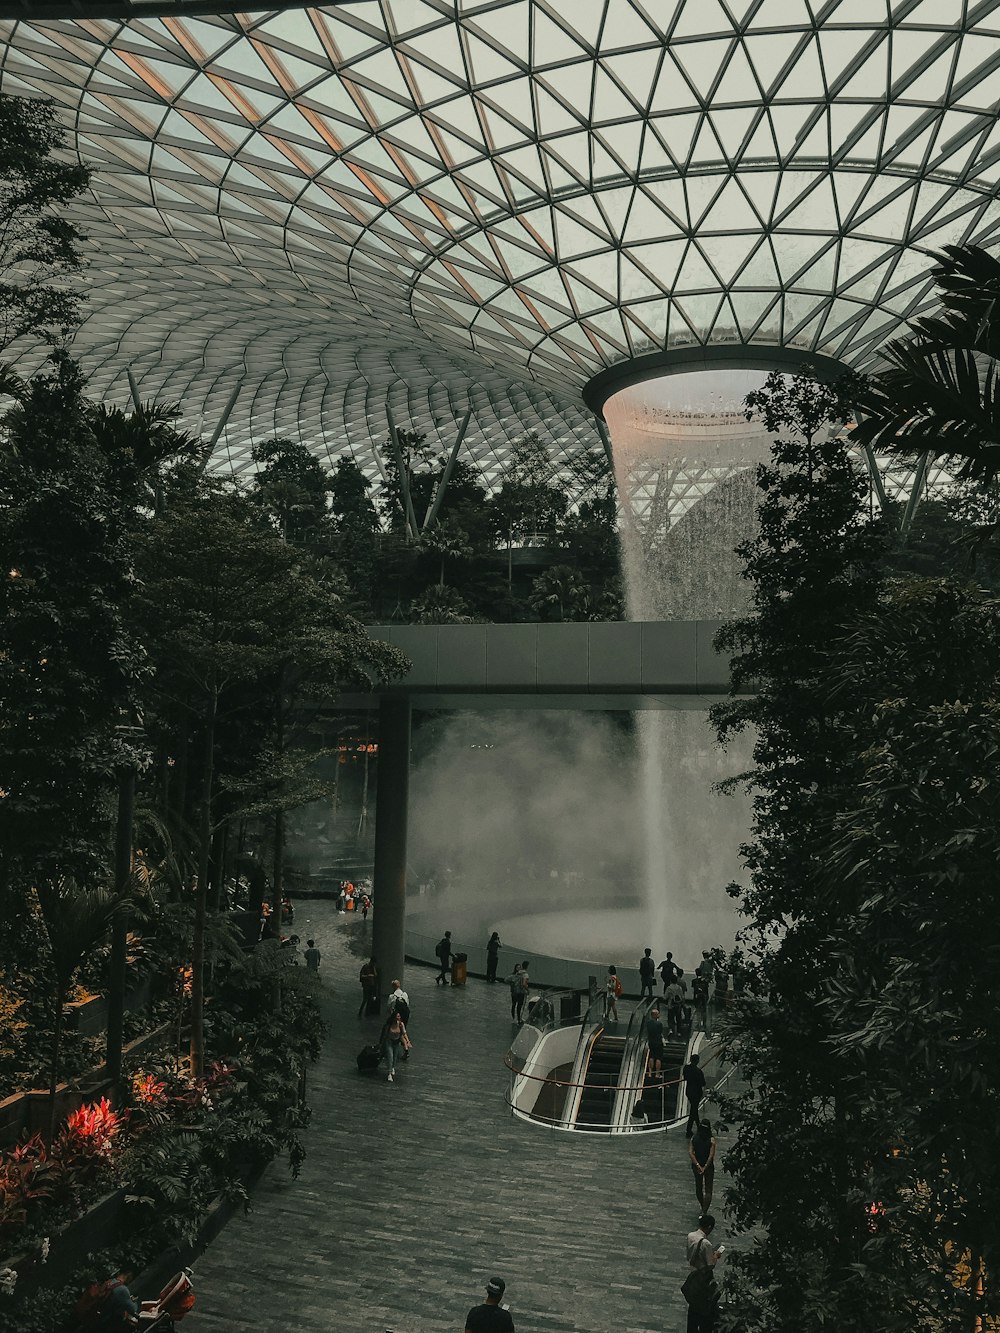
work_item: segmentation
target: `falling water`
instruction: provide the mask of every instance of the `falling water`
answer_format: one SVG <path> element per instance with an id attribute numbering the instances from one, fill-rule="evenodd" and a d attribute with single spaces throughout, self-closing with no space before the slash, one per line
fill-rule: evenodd
<path id="1" fill-rule="evenodd" d="M 746 423 L 739 404 L 763 377 L 750 372 L 710 372 L 673 377 L 622 391 L 606 404 L 622 510 L 622 529 L 628 612 L 632 620 L 721 620 L 746 609 L 746 592 L 734 547 L 753 532 L 756 512 L 753 465 L 767 455 L 768 437 Z M 734 743 L 726 753 L 717 746 L 703 707 L 643 712 L 638 718 L 644 834 L 643 878 L 649 932 L 689 968 L 711 944 L 731 945 L 738 924 L 734 907 L 725 892 L 727 884 L 742 877 L 739 848 L 750 826 L 746 795 L 720 795 L 714 784 L 749 765 L 749 741 Z"/>

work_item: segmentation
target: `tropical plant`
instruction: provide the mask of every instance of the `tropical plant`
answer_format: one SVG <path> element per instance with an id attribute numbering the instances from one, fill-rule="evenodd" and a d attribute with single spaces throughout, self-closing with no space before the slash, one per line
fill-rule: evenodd
<path id="1" fill-rule="evenodd" d="M 86 888 L 65 877 L 38 881 L 35 893 L 46 936 L 53 979 L 53 1010 L 49 1089 L 50 1113 L 50 1138 L 54 1136 L 57 1120 L 56 1088 L 58 1083 L 63 1025 L 63 1011 L 73 979 L 85 957 L 108 931 L 113 915 L 121 900 L 120 896 L 101 886 Z"/>
<path id="2" fill-rule="evenodd" d="M 860 443 L 895 452 L 943 456 L 960 461 L 959 476 L 988 482 L 1000 476 L 1000 316 L 996 313 L 1000 291 L 1000 258 L 977 246 L 947 246 L 932 271 L 941 305 L 940 313 L 914 320 L 907 335 L 889 342 L 881 352 L 889 367 L 875 375 L 857 401 L 862 415 L 851 436 Z"/>
<path id="3" fill-rule="evenodd" d="M 545 618 L 549 618 L 549 613 L 555 612 L 555 620 L 586 620 L 590 602 L 590 591 L 584 577 L 569 565 L 557 564 L 546 570 L 533 581 L 529 603 Z"/>

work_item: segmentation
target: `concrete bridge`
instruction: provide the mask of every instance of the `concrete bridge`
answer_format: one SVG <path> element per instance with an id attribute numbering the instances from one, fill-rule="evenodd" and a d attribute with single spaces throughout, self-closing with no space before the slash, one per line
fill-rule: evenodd
<path id="1" fill-rule="evenodd" d="M 377 709 L 379 746 L 375 844 L 373 949 L 385 988 L 403 972 L 410 738 L 413 709 L 585 709 L 589 710 L 704 709 L 730 690 L 729 660 L 715 651 L 712 641 L 720 622 L 598 622 L 510 625 L 370 626 L 370 636 L 395 644 L 413 663 L 407 675 L 372 693 L 339 696 L 338 707 Z"/>

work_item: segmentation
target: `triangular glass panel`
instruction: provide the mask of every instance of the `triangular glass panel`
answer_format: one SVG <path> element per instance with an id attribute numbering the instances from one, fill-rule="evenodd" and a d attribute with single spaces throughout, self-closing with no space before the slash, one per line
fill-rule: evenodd
<path id="1" fill-rule="evenodd" d="M 732 42 L 727 39 L 712 39 L 669 48 L 671 56 L 685 74 L 691 86 L 702 101 L 707 101 L 711 89 L 732 48 Z"/>
<path id="2" fill-rule="evenodd" d="M 677 240 L 634 245 L 630 249 L 629 254 L 655 281 L 660 292 L 669 292 L 675 285 L 680 267 L 684 259 L 687 243 L 683 238 Z M 641 299 L 651 293 L 647 292 L 641 294 L 637 293 L 632 299 Z M 624 257 L 623 255 L 623 294 L 625 282 Z"/>
<path id="3" fill-rule="evenodd" d="M 486 34 L 496 43 L 507 49 L 523 66 L 529 63 L 529 6 L 520 3 L 495 8 L 482 8 L 472 16 L 462 16 L 457 20 L 471 31 L 478 30 Z"/>
<path id="4" fill-rule="evenodd" d="M 801 34 L 796 32 L 779 33 L 773 32 L 766 35 L 755 35 L 751 29 L 744 40 L 750 62 L 765 93 L 770 89 L 802 40 Z"/>
<path id="5" fill-rule="evenodd" d="M 584 51 L 579 43 L 561 26 L 556 22 L 539 6 L 534 6 L 533 11 L 533 68 L 545 68 L 550 65 L 581 60 L 584 55 Z"/>

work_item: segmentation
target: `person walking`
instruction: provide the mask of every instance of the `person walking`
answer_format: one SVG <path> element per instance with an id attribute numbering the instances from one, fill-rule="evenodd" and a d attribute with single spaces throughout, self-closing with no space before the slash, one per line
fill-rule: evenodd
<path id="1" fill-rule="evenodd" d="M 486 982 L 495 983 L 497 979 L 498 962 L 501 943 L 498 932 L 494 931 L 489 938 L 486 948 L 487 965 L 486 974 Z"/>
<path id="2" fill-rule="evenodd" d="M 405 1024 L 398 1009 L 389 1018 L 384 1029 L 383 1048 L 389 1071 L 387 1077 L 387 1082 L 393 1082 L 396 1064 L 402 1050 L 408 1052 L 410 1045 Z"/>
<path id="3" fill-rule="evenodd" d="M 706 1080 L 704 1072 L 700 1067 L 700 1056 L 695 1053 L 690 1056 L 689 1062 L 683 1066 L 682 1072 L 689 1109 L 689 1113 L 686 1128 L 686 1135 L 690 1140 L 694 1129 L 700 1126 L 700 1121 L 698 1113 L 700 1103 L 706 1087 Z"/>
<path id="4" fill-rule="evenodd" d="M 716 1148 L 716 1139 L 712 1133 L 710 1120 L 702 1120 L 699 1127 L 689 1141 L 689 1156 L 694 1176 L 696 1195 L 702 1213 L 707 1213 L 710 1208 L 713 1194 Z"/>
<path id="5" fill-rule="evenodd" d="M 314 939 L 307 939 L 307 947 L 304 953 L 304 958 L 307 969 L 318 974 L 321 958 L 321 951 L 316 947 Z"/>
<path id="6" fill-rule="evenodd" d="M 649 1051 L 649 1059 L 653 1076 L 657 1081 L 661 1081 L 664 1052 L 664 1031 L 659 1009 L 654 1006 L 646 1023 L 647 1040 Z"/>
<path id="7" fill-rule="evenodd" d="M 652 1000 L 656 968 L 652 958 L 651 949 L 646 947 L 643 957 L 639 960 L 639 969 L 641 985 L 640 994 L 640 1001 L 647 996 Z"/>
<path id="8" fill-rule="evenodd" d="M 510 991 L 511 1005 L 511 1020 L 520 1022 L 520 1013 L 524 1003 L 524 993 L 521 980 L 521 963 L 515 963 L 512 974 L 507 978 Z"/>
<path id="9" fill-rule="evenodd" d="M 666 1012 L 668 1034 L 681 1038 L 683 1026 L 683 1001 L 684 993 L 680 983 L 675 977 L 665 989 L 664 997 Z"/>
<path id="10" fill-rule="evenodd" d="M 515 1333 L 515 1327 L 511 1314 L 500 1305 L 505 1289 L 504 1279 L 497 1277 L 491 1277 L 486 1286 L 486 1301 L 470 1310 L 466 1318 L 465 1333 Z"/>
<path id="11" fill-rule="evenodd" d="M 362 898 L 362 915 L 363 921 L 367 921 L 369 911 L 371 907 L 371 900 L 366 893 Z"/>
<path id="12" fill-rule="evenodd" d="M 450 931 L 446 931 L 443 937 L 435 948 L 435 953 L 440 963 L 440 971 L 435 980 L 437 984 L 449 985 L 447 974 L 450 962 L 453 956 Z"/>
<path id="13" fill-rule="evenodd" d="M 405 1024 L 410 1022 L 410 1009 L 408 993 L 403 990 L 399 979 L 394 979 L 387 1003 L 387 1018 L 391 1018 L 394 1012 L 400 1013 Z"/>
<path id="14" fill-rule="evenodd" d="M 378 1012 L 378 989 L 379 975 L 375 958 L 371 958 L 360 968 L 359 979 L 362 990 L 362 998 L 358 1016 L 359 1020 L 366 1011 L 370 1014 Z"/>
<path id="15" fill-rule="evenodd" d="M 615 965 L 609 965 L 605 985 L 605 1021 L 618 1023 L 617 999 L 622 995 L 623 988 L 617 974 Z"/>
<path id="16" fill-rule="evenodd" d="M 718 1323 L 720 1291 L 713 1271 L 724 1250 L 724 1246 L 715 1247 L 709 1238 L 715 1226 L 715 1218 L 705 1213 L 699 1220 L 698 1227 L 687 1235 L 686 1242 L 687 1259 L 690 1271 L 681 1289 L 688 1303 L 686 1333 L 714 1333 Z"/>

